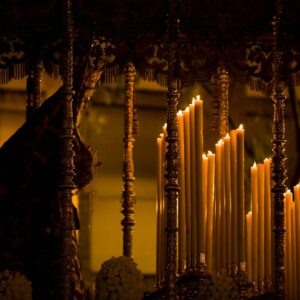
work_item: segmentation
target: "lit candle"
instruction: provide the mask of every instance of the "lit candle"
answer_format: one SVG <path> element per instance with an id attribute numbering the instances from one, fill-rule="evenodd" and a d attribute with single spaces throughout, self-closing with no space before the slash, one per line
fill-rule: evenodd
<path id="1" fill-rule="evenodd" d="M 271 222 L 272 222 L 271 217 L 271 159 L 265 159 L 264 162 L 264 168 L 265 194 L 264 192 L 265 198 L 265 252 L 265 273 L 266 285 L 270 285 L 272 278 L 272 264 L 271 260 L 272 254 L 271 237 L 272 233 Z"/>
<path id="2" fill-rule="evenodd" d="M 252 274 L 253 282 L 258 282 L 258 180 L 257 167 L 255 162 L 254 164 L 251 168 L 251 190 L 252 212 L 252 271 L 253 269 Z"/>
<path id="3" fill-rule="evenodd" d="M 236 268 L 238 264 L 238 253 L 237 230 L 237 175 L 236 162 L 237 158 L 236 139 L 236 130 L 232 130 L 231 132 L 230 130 L 230 162 L 231 184 L 231 213 L 232 217 L 231 224 L 231 238 L 232 244 L 231 242 L 232 260 L 232 272 L 236 272 Z"/>
<path id="4" fill-rule="evenodd" d="M 238 251 L 239 269 L 242 270 L 241 266 L 245 261 L 245 214 L 244 191 L 244 130 L 241 124 L 237 130 L 237 200 L 238 232 Z"/>
<path id="5" fill-rule="evenodd" d="M 208 170 L 207 191 L 207 224 L 206 231 L 207 229 L 206 240 L 206 254 L 207 268 L 209 273 L 212 273 L 213 260 L 213 225 L 214 221 L 213 220 L 214 198 L 214 194 L 215 162 L 215 154 L 214 154 L 209 151 L 208 152 Z"/>
<path id="6" fill-rule="evenodd" d="M 292 275 L 293 293 L 293 299 L 298 299 L 297 294 L 297 289 L 296 280 L 297 276 L 296 261 L 296 254 L 297 256 L 296 249 L 296 235 L 295 212 L 295 204 L 292 200 L 291 205 L 291 231 L 292 235 L 291 239 L 292 243 Z"/>
<path id="7" fill-rule="evenodd" d="M 215 146 L 215 162 L 216 166 L 215 171 L 216 172 L 215 177 L 215 220 L 216 227 L 215 232 L 215 271 L 219 272 L 221 268 L 221 169 L 222 153 L 221 155 L 222 149 L 222 140 L 220 140 Z"/>
<path id="8" fill-rule="evenodd" d="M 252 274 L 252 267 L 253 269 L 252 262 L 252 213 L 250 210 L 246 216 L 247 219 L 246 222 L 247 229 L 246 227 L 247 233 L 247 269 L 248 281 L 251 282 L 253 281 Z"/>
<path id="9" fill-rule="evenodd" d="M 207 157 L 204 153 L 202 156 L 202 170 L 203 172 L 201 177 L 203 190 L 202 191 L 201 208 L 200 206 L 201 211 L 201 215 L 200 224 L 201 224 L 200 231 L 201 249 L 201 253 L 205 253 L 206 254 L 206 234 L 207 206 L 207 186 L 208 180 L 207 176 L 209 176 L 208 171 L 208 159 Z M 204 249 L 202 248 L 205 247 Z"/>
<path id="10" fill-rule="evenodd" d="M 205 186 L 203 186 L 202 174 L 203 170 L 202 162 L 203 146 L 203 102 L 198 95 L 194 100 L 195 122 L 195 166 L 196 170 L 195 174 L 196 180 L 196 208 L 197 214 L 196 218 L 197 222 L 197 227 L 200 232 L 196 235 L 198 236 L 197 243 L 197 264 L 201 263 L 200 262 L 200 254 L 205 252 L 205 236 L 206 232 L 205 228 L 206 222 L 205 223 L 206 213 L 206 202 L 203 197 L 203 190 L 205 190 Z"/>
<path id="11" fill-rule="evenodd" d="M 260 284 L 263 284 L 264 278 L 264 266 L 265 268 L 264 259 L 264 166 L 263 164 L 259 164 L 257 165 L 258 173 L 258 229 L 259 227 L 258 234 L 258 249 L 259 253 L 258 254 L 258 277 Z"/>
<path id="12" fill-rule="evenodd" d="M 296 239 L 295 237 L 296 245 L 296 261 L 297 271 L 297 275 L 295 278 L 297 279 L 298 295 L 299 297 L 300 291 L 300 184 L 297 184 L 294 188 L 295 209 L 295 227 Z"/>
<path id="13" fill-rule="evenodd" d="M 195 113 L 194 98 L 193 103 L 189 104 L 190 118 L 190 164 L 191 171 L 190 173 L 191 195 L 191 242 L 192 262 L 191 260 L 192 267 L 196 267 L 197 257 L 197 247 L 200 243 L 200 236 L 197 229 L 197 216 L 201 212 L 197 212 L 196 185 L 196 168 L 195 163 L 196 159 L 195 146 Z"/>
<path id="14" fill-rule="evenodd" d="M 226 261 L 227 256 L 226 253 L 226 249 L 227 251 L 226 244 L 227 237 L 226 234 L 227 232 L 226 227 L 226 211 L 225 190 L 225 159 L 224 142 L 222 142 L 221 147 L 222 156 L 221 163 L 221 267 L 222 271 L 226 271 L 226 266 L 227 268 Z"/>
<path id="15" fill-rule="evenodd" d="M 163 256 L 162 249 L 162 235 L 164 231 L 163 232 L 162 224 L 163 212 L 162 214 L 163 196 L 163 172 L 162 174 L 163 166 L 163 159 L 162 142 L 162 138 L 161 136 L 157 138 L 157 149 L 158 153 L 157 166 L 157 174 L 158 178 L 157 183 L 157 255 L 156 264 L 157 282 L 158 286 L 162 281 L 162 254 Z"/>
<path id="16" fill-rule="evenodd" d="M 225 182 L 225 196 L 226 218 L 226 265 L 228 269 L 228 273 L 230 273 L 231 261 L 231 196 L 230 192 L 231 188 L 231 184 L 230 163 L 230 138 L 228 132 L 227 135 L 223 138 L 224 144 L 224 164 L 225 170 L 224 168 Z"/>
<path id="17" fill-rule="evenodd" d="M 181 110 L 177 114 L 178 129 L 179 137 L 179 153 L 180 169 L 179 184 L 180 188 L 179 197 L 179 220 L 178 224 L 179 230 L 178 234 L 179 236 L 178 262 L 179 272 L 181 273 L 184 271 L 186 263 L 186 230 L 185 213 L 186 215 L 185 208 L 185 166 L 184 159 L 185 161 L 184 150 L 184 127 L 183 114 Z"/>
<path id="18" fill-rule="evenodd" d="M 190 167 L 191 163 L 190 152 L 190 121 L 189 110 L 188 106 L 184 112 L 183 111 L 184 125 L 184 141 L 185 149 L 184 153 L 185 159 L 185 196 L 186 218 L 186 245 L 187 267 L 188 270 L 191 266 L 191 238 L 192 240 L 191 231 L 191 184 L 190 186 L 191 178 L 191 174 Z"/>
<path id="19" fill-rule="evenodd" d="M 289 190 L 285 193 L 286 203 L 286 258 L 287 264 L 286 262 L 287 268 L 287 273 L 286 271 L 287 277 L 287 283 L 288 299 L 294 299 L 293 296 L 293 276 L 292 255 L 292 227 L 291 212 L 292 194 Z"/>

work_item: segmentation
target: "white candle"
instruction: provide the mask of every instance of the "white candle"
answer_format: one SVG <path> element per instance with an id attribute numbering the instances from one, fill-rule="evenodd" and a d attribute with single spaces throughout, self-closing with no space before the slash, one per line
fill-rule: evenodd
<path id="1" fill-rule="evenodd" d="M 297 274 L 296 279 L 298 290 L 298 297 L 300 293 L 300 184 L 297 184 L 294 188 L 295 209 L 295 229 L 296 239 L 295 237 L 296 245 L 296 258 Z"/>
<path id="2" fill-rule="evenodd" d="M 208 171 L 207 192 L 207 224 L 206 231 L 207 229 L 206 240 L 206 256 L 208 272 L 212 274 L 213 268 L 212 270 L 213 264 L 213 218 L 214 196 L 214 187 L 215 159 L 215 154 L 214 154 L 209 151 L 208 152 Z"/>
<path id="3" fill-rule="evenodd" d="M 224 146 L 224 164 L 225 170 L 224 168 L 225 182 L 225 197 L 226 217 L 226 265 L 228 269 L 228 272 L 230 272 L 231 262 L 231 182 L 230 161 L 230 138 L 228 132 L 227 135 L 223 138 Z"/>
<path id="4" fill-rule="evenodd" d="M 194 98 L 193 103 L 189 104 L 190 128 L 190 161 L 191 165 L 190 166 L 191 170 L 190 174 L 191 194 L 191 233 L 192 239 L 191 237 L 191 242 L 192 262 L 191 260 L 192 267 L 196 267 L 197 257 L 197 245 L 200 244 L 200 237 L 198 233 L 197 224 L 197 216 L 201 212 L 197 212 L 196 185 L 196 168 L 195 163 L 196 159 L 195 146 L 195 113 Z"/>
<path id="5" fill-rule="evenodd" d="M 265 241 L 264 230 L 264 166 L 263 164 L 259 164 L 257 165 L 258 171 L 258 229 L 259 227 L 258 234 L 258 241 L 259 239 L 258 246 L 258 278 L 261 284 L 263 284 L 264 278 L 264 266 L 265 268 L 264 259 L 264 245 Z"/>
<path id="6" fill-rule="evenodd" d="M 247 220 L 246 219 L 247 231 L 247 266 L 246 264 L 247 269 L 248 281 L 251 282 L 253 281 L 252 272 L 252 267 L 253 269 L 252 262 L 252 213 L 250 210 L 246 216 Z"/>
<path id="7" fill-rule="evenodd" d="M 202 194 L 204 189 L 202 177 L 203 167 L 202 157 L 203 151 L 203 102 L 200 98 L 200 96 L 196 96 L 198 97 L 193 101 L 194 106 L 195 120 L 195 161 L 196 190 L 196 208 L 197 214 L 196 218 L 197 222 L 197 227 L 199 231 L 197 235 L 197 264 L 201 263 L 200 262 L 200 254 L 205 252 L 205 236 L 206 232 L 205 227 L 206 207 L 205 209 L 206 204 Z"/>
<path id="8" fill-rule="evenodd" d="M 251 166 L 251 190 L 252 212 L 252 268 L 253 266 L 252 274 L 253 282 L 258 282 L 258 188 L 257 167 L 255 162 L 252 168 Z"/>
<path id="9" fill-rule="evenodd" d="M 184 112 L 183 111 L 184 125 L 184 139 L 185 149 L 184 153 L 185 159 L 185 196 L 186 218 L 186 249 L 187 265 L 187 269 L 190 269 L 191 265 L 191 241 L 192 237 L 191 232 L 191 186 L 190 184 L 191 180 L 190 178 L 191 174 L 190 167 L 191 163 L 190 152 L 190 121 L 189 110 L 188 106 Z"/>
<path id="10" fill-rule="evenodd" d="M 186 215 L 185 208 L 185 165 L 184 160 L 185 162 L 184 145 L 184 125 L 183 114 L 181 110 L 177 114 L 178 129 L 179 139 L 179 159 L 180 163 L 179 182 L 180 189 L 179 196 L 179 218 L 178 223 L 179 231 L 178 233 L 179 237 L 178 248 L 179 246 L 178 253 L 178 262 L 179 272 L 181 273 L 184 271 L 186 263 L 186 218 L 185 213 Z"/>
<path id="11" fill-rule="evenodd" d="M 241 270 L 241 263 L 245 262 L 245 214 L 244 191 L 244 130 L 241 124 L 237 130 L 237 200 L 238 222 L 238 247 L 239 267 Z"/>
<path id="12" fill-rule="evenodd" d="M 220 140 L 215 146 L 215 154 L 216 152 L 215 161 L 216 166 L 215 171 L 215 222 L 216 226 L 215 233 L 215 271 L 219 272 L 221 268 L 221 172 L 222 148 L 221 150 L 222 141 Z"/>

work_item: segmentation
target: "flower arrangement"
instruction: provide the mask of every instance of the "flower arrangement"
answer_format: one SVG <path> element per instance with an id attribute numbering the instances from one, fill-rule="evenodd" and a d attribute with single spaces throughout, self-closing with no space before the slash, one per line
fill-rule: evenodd
<path id="1" fill-rule="evenodd" d="M 96 289 L 95 300 L 141 300 L 143 297 L 143 277 L 140 270 L 137 267 L 137 265 L 132 258 L 123 256 L 119 257 L 113 257 L 102 264 L 101 268 L 96 277 Z"/>
<path id="2" fill-rule="evenodd" d="M 0 272 L 0 299 L 5 300 L 32 300 L 32 291 L 31 284 L 24 275 L 21 274 L 17 272 L 13 272 L 8 270 L 4 270 L 6 271 Z"/>

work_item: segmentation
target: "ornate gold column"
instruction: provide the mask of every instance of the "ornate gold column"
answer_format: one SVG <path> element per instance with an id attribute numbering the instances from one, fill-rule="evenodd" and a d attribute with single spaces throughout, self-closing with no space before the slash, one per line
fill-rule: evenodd
<path id="1" fill-rule="evenodd" d="M 130 257 L 132 256 L 132 236 L 133 226 L 135 225 L 134 214 L 134 207 L 135 199 L 134 186 L 133 184 L 135 179 L 134 176 L 133 148 L 135 139 L 134 136 L 134 110 L 133 106 L 134 100 L 134 90 L 135 68 L 132 62 L 130 62 L 126 65 L 125 72 L 125 88 L 124 111 L 124 137 L 123 141 L 124 145 L 123 170 L 123 182 L 122 205 L 123 209 L 122 212 L 124 217 L 121 223 L 123 227 L 123 255 Z"/>
<path id="2" fill-rule="evenodd" d="M 272 189 L 272 195 L 274 206 L 274 226 L 273 230 L 274 238 L 274 281 L 273 285 L 276 299 L 285 299 L 285 269 L 284 271 L 285 255 L 284 238 L 285 234 L 284 219 L 284 194 L 286 191 L 287 169 L 286 162 L 287 158 L 285 153 L 286 149 L 285 120 L 284 118 L 285 108 L 285 103 L 286 99 L 284 93 L 287 69 L 285 58 L 285 41 L 283 17 L 283 8 L 282 1 L 276 0 L 276 15 L 273 22 L 274 40 L 274 67 L 273 90 L 272 100 L 273 102 L 273 119 L 272 160 L 273 164 L 272 177 L 274 183 Z"/>
<path id="3" fill-rule="evenodd" d="M 59 299 L 69 300 L 73 299 L 72 290 L 72 253 L 71 249 L 72 243 L 72 236 L 74 229 L 74 224 L 72 200 L 72 191 L 75 187 L 73 180 L 75 174 L 74 167 L 74 155 L 72 139 L 73 141 L 73 110 L 72 105 L 74 93 L 73 92 L 73 32 L 72 9 L 71 0 L 63 0 L 64 16 L 63 22 L 64 60 L 63 77 L 64 99 L 62 133 L 61 138 L 62 142 L 61 171 L 61 183 L 59 187 L 59 196 L 62 212 L 61 224 L 62 228 L 62 247 L 63 251 L 62 256 L 63 260 L 61 264 L 62 284 L 62 289 L 59 290 Z"/>

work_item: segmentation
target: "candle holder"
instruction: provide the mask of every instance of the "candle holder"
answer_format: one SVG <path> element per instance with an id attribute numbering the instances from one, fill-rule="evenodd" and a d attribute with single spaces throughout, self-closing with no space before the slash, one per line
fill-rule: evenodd
<path id="1" fill-rule="evenodd" d="M 200 263 L 196 265 L 196 269 L 188 269 L 179 277 L 177 281 L 178 293 L 179 299 L 189 300 L 196 299 L 200 293 L 201 290 L 212 283 L 212 279 L 211 275 L 207 272 L 207 268 L 205 262 L 205 255 L 201 253 L 200 258 Z"/>
<path id="2" fill-rule="evenodd" d="M 253 287 L 253 284 L 247 280 L 247 278 L 245 270 L 245 262 L 241 262 L 240 265 L 240 267 L 235 277 L 234 278 L 235 283 L 239 291 L 240 297 L 241 300 L 244 299 L 248 299 L 251 287 Z"/>

